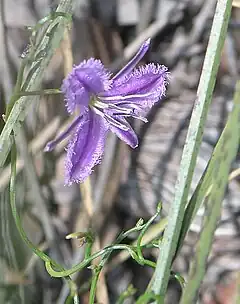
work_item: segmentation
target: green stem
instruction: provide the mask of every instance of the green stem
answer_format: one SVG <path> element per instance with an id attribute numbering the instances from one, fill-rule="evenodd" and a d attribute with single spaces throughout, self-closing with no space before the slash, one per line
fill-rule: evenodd
<path id="1" fill-rule="evenodd" d="M 187 282 L 180 302 L 182 304 L 190 304 L 194 302 L 198 295 L 199 289 L 205 274 L 208 262 L 208 258 L 214 238 L 214 234 L 221 215 L 222 205 L 225 192 L 228 181 L 229 172 L 233 162 L 236 158 L 237 152 L 239 147 L 240 135 L 240 82 L 237 82 L 236 89 L 234 96 L 234 101 L 232 111 L 228 118 L 226 125 L 218 141 L 209 164 L 209 169 L 214 168 L 211 174 L 208 187 L 206 187 L 206 190 L 212 185 L 211 191 L 205 201 L 204 208 L 205 210 L 200 234 L 199 234 L 197 243 L 195 245 L 195 254 L 192 259 Z"/>
<path id="2" fill-rule="evenodd" d="M 90 242 L 86 244 L 85 255 L 85 259 L 90 257 L 91 255 L 92 248 L 93 244 L 93 242 Z"/>
<path id="3" fill-rule="evenodd" d="M 20 128 L 23 121 L 33 100 L 31 96 L 16 97 L 15 95 L 21 91 L 20 88 L 24 87 L 23 91 L 33 91 L 38 90 L 41 85 L 44 73 L 55 51 L 59 46 L 64 34 L 64 30 L 69 22 L 67 18 L 59 16 L 52 20 L 44 33 L 44 35 L 38 48 L 38 54 L 34 53 L 34 47 L 33 50 L 34 54 L 30 54 L 30 62 L 28 61 L 30 66 L 29 71 L 35 70 L 31 75 L 31 79 L 29 77 L 23 86 L 22 79 L 24 70 L 25 62 L 29 60 L 29 56 L 23 59 L 16 87 L 8 107 L 6 115 L 6 122 L 0 136 L 0 167 L 3 166 L 11 149 L 11 146 L 13 142 L 11 134 L 12 134 L 14 129 Z M 56 12 L 64 15 L 72 13 L 72 4 L 73 0 L 60 0 Z M 36 55 L 42 54 L 40 58 L 38 57 L 36 62 Z"/>
<path id="4" fill-rule="evenodd" d="M 10 187 L 10 203 L 15 223 L 21 237 L 27 246 L 40 258 L 46 263 L 51 263 L 56 268 L 60 270 L 58 271 L 64 271 L 64 268 L 39 249 L 30 241 L 25 232 L 21 224 L 21 221 L 19 216 L 17 212 L 16 201 L 16 162 L 17 158 L 16 143 L 14 142 L 12 146 L 11 155 L 11 166 Z M 71 279 L 69 276 L 66 279 L 72 294 L 73 294 L 75 298 L 78 297 L 76 291 L 77 289 L 75 284 Z"/>
<path id="5" fill-rule="evenodd" d="M 143 262 L 143 264 L 146 264 L 146 261 L 143 256 L 142 251 L 141 243 L 144 235 L 150 226 L 156 218 L 157 218 L 161 211 L 161 203 L 159 203 L 156 214 L 153 215 L 144 226 L 144 227 L 141 231 L 138 237 L 137 242 L 137 254 L 139 258 L 139 260 Z M 153 262 L 151 262 L 151 265 L 148 265 L 155 268 L 155 264 L 154 262 L 154 266 L 151 266 Z"/>
<path id="6" fill-rule="evenodd" d="M 13 94 L 11 98 L 9 103 L 7 104 L 6 113 L 6 121 L 15 103 L 19 98 L 19 96 L 17 95 L 21 89 L 21 87 L 23 80 L 24 70 L 26 66 L 27 62 L 27 58 L 23 60 L 20 66 L 20 68 L 18 74 L 16 83 Z"/>
<path id="7" fill-rule="evenodd" d="M 100 273 L 102 269 L 102 267 L 100 267 L 96 266 L 96 267 L 93 271 L 94 273 L 92 278 L 90 291 L 89 300 L 89 304 L 94 304 L 95 302 L 95 297 L 97 288 L 97 284 Z"/>
<path id="8" fill-rule="evenodd" d="M 111 254 L 114 249 L 120 249 L 120 247 L 119 246 L 123 249 L 123 247 L 121 246 L 126 246 L 124 245 L 117 245 L 119 243 L 130 234 L 133 232 L 138 231 L 141 229 L 144 229 L 144 225 L 138 225 L 127 231 L 119 235 L 114 245 L 112 246 L 110 251 L 105 253 L 100 263 L 94 271 L 95 271 L 94 275 L 92 279 L 90 292 L 90 296 L 89 303 L 92 304 L 94 303 L 97 285 L 97 282 L 100 274 L 104 266 Z M 135 258 L 139 264 L 141 264 L 140 259 L 137 259 L 137 255 L 135 255 Z M 87 258 L 88 256 L 85 252 L 85 257 Z M 151 267 L 153 262 L 149 261 L 146 262 L 150 262 L 151 265 Z M 129 252 L 129 245 L 128 247 L 127 245 L 128 249 L 126 248 Z M 131 252 L 133 255 L 133 251 L 131 251 Z"/>
<path id="9" fill-rule="evenodd" d="M 49 95 L 58 94 L 62 94 L 62 91 L 58 89 L 45 89 L 47 90 L 31 91 L 22 91 L 18 92 L 15 96 L 19 98 L 19 97 L 26 96 L 38 96 L 36 95 L 40 96 Z"/>
<path id="10" fill-rule="evenodd" d="M 124 304 L 125 300 L 130 297 L 134 295 L 137 291 L 133 286 L 132 284 L 128 286 L 127 290 L 126 290 L 123 292 L 122 292 L 117 301 L 116 304 Z"/>
<path id="11" fill-rule="evenodd" d="M 143 264 L 155 269 L 156 267 L 156 263 L 150 260 L 143 258 L 143 261 L 142 259 L 140 260 L 142 265 L 143 262 Z"/>
<path id="12" fill-rule="evenodd" d="M 176 279 L 181 287 L 182 291 L 184 290 L 185 286 L 185 281 L 184 279 L 179 273 L 171 272 L 171 276 Z"/>
<path id="13" fill-rule="evenodd" d="M 155 273 L 153 283 L 151 287 L 152 291 L 163 299 L 165 295 L 169 279 L 173 259 L 176 249 L 185 210 L 197 157 L 201 142 L 205 123 L 209 106 L 211 101 L 222 50 L 226 34 L 231 11 L 232 0 L 218 0 L 216 10 L 214 17 L 208 46 L 197 92 L 197 97 L 194 106 L 185 144 L 176 186 L 175 196 L 170 208 L 168 218 L 168 225 L 165 231 Z"/>
<path id="14" fill-rule="evenodd" d="M 16 145 L 14 142 L 12 147 L 11 154 L 11 167 L 10 188 L 10 201 L 12 212 L 15 222 L 17 228 L 23 240 L 29 248 L 45 262 L 49 261 L 53 262 L 48 256 L 36 247 L 35 246 L 28 238 L 23 228 L 22 229 L 21 221 L 17 212 L 16 201 Z"/>
<path id="15" fill-rule="evenodd" d="M 116 244 L 118 245 L 109 246 L 95 253 L 88 258 L 83 260 L 83 261 L 78 264 L 67 270 L 57 271 L 52 268 L 52 264 L 55 268 L 55 265 L 50 261 L 45 261 L 46 270 L 47 270 L 49 274 L 53 277 L 62 277 L 69 276 L 82 269 L 88 265 L 95 259 L 100 256 L 110 252 L 110 253 L 114 250 L 127 250 L 129 251 L 131 255 L 136 255 L 130 246 L 122 244 Z"/>

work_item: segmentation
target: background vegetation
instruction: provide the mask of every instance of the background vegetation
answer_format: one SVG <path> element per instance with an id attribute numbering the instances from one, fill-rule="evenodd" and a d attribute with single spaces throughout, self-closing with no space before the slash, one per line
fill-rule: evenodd
<path id="1" fill-rule="evenodd" d="M 7 1 L 1 0 L 1 27 L 0 31 L 2 59 L 0 65 L 1 100 L 0 171 L 1 206 L 0 291 L 0 303 L 190 303 L 238 303 L 239 299 L 239 157 L 240 115 L 239 52 L 239 2 L 227 0 L 163 1 L 77 1 L 63 0 L 58 3 L 46 1 Z M 44 153 L 43 148 L 69 121 L 62 97 L 53 90 L 60 87 L 62 79 L 71 69 L 73 64 L 90 57 L 100 58 L 114 73 L 134 55 L 142 42 L 148 38 L 152 38 L 151 50 L 144 58 L 144 62 L 158 62 L 169 67 L 171 78 L 166 98 L 148 113 L 149 124 L 134 123 L 141 143 L 136 150 L 130 150 L 113 135 L 108 137 L 105 155 L 101 164 L 84 184 L 64 187 L 63 175 L 64 143 L 51 153 Z"/>

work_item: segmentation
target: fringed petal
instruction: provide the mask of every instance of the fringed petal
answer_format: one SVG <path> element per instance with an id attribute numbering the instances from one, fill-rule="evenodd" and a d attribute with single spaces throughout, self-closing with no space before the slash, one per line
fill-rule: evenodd
<path id="1" fill-rule="evenodd" d="M 96 114 L 92 111 L 87 111 L 83 116 L 83 120 L 79 125 L 77 129 L 75 134 L 72 139 L 69 143 L 67 150 L 66 166 L 65 175 L 65 180 L 66 184 L 70 185 L 74 182 L 83 182 L 92 172 L 94 166 L 100 163 L 104 150 L 106 136 L 108 129 L 108 125 L 102 117 Z"/>
<path id="2" fill-rule="evenodd" d="M 104 67 L 100 60 L 97 60 L 92 58 L 84 61 L 77 66 L 74 67 L 72 71 L 63 81 L 61 89 L 65 96 L 66 102 L 66 106 L 69 113 L 73 113 L 76 109 L 77 105 L 80 109 L 82 113 L 88 106 L 91 96 L 97 94 L 101 92 L 109 89 L 111 85 L 110 74 Z"/>
<path id="3" fill-rule="evenodd" d="M 114 133 L 122 140 L 126 143 L 133 148 L 136 148 L 138 145 L 138 139 L 136 134 L 128 122 L 122 117 L 115 117 L 120 123 L 128 127 L 128 129 L 127 131 L 117 127 L 114 125 L 110 124 L 109 126 L 110 130 Z"/>
<path id="4" fill-rule="evenodd" d="M 143 115 L 160 99 L 165 95 L 166 87 L 168 82 L 169 74 L 167 71 L 168 70 L 165 66 L 151 63 L 147 65 L 140 67 L 136 69 L 129 75 L 124 78 L 119 79 L 113 82 L 112 88 L 106 92 L 101 93 L 100 98 L 103 102 L 110 103 L 115 103 L 124 102 L 125 106 L 127 103 L 135 105 L 139 107 L 138 114 Z"/>
<path id="5" fill-rule="evenodd" d="M 127 75 L 132 72 L 132 71 L 144 56 L 148 50 L 149 48 L 151 39 L 149 38 L 143 43 L 135 56 L 111 79 L 115 81 L 122 79 L 120 78 L 122 77 L 126 77 L 126 75 Z"/>
<path id="6" fill-rule="evenodd" d="M 71 135 L 71 134 L 78 125 L 81 124 L 83 117 L 81 114 L 80 116 L 76 117 L 70 124 L 65 131 L 60 134 L 57 138 L 52 141 L 48 142 L 45 147 L 44 150 L 46 152 L 52 151 L 56 146 L 58 144 L 66 138 Z"/>

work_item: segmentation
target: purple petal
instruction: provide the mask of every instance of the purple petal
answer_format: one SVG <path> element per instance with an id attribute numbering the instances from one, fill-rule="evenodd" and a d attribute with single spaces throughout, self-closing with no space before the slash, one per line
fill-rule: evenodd
<path id="1" fill-rule="evenodd" d="M 113 82 L 112 88 L 106 92 L 101 93 L 100 97 L 102 101 L 110 103 L 118 103 L 124 100 L 124 103 L 129 102 L 129 104 L 134 104 L 141 108 L 141 110 L 143 113 L 147 111 L 161 98 L 165 95 L 166 87 L 168 81 L 169 73 L 166 71 L 168 70 L 165 66 L 151 63 L 147 65 L 140 67 L 136 69 L 129 75 L 124 78 L 119 79 Z"/>
<path id="2" fill-rule="evenodd" d="M 121 77 L 125 77 L 128 74 L 132 72 L 132 71 L 143 57 L 145 55 L 149 48 L 151 39 L 149 37 L 141 46 L 136 55 L 115 75 L 115 76 L 111 79 L 115 81 L 121 78 Z"/>
<path id="3" fill-rule="evenodd" d="M 123 141 L 133 148 L 136 148 L 138 145 L 138 139 L 136 134 L 128 122 L 123 118 L 118 117 L 119 122 L 127 126 L 128 128 L 128 130 L 126 131 L 119 128 L 111 124 L 109 126 L 110 130 L 114 133 Z"/>
<path id="4" fill-rule="evenodd" d="M 96 60 L 92 58 L 90 60 L 84 61 L 77 66 L 74 67 L 72 71 L 63 81 L 61 89 L 65 96 L 66 102 L 66 106 L 69 113 L 73 113 L 76 109 L 77 105 L 83 112 L 87 106 L 88 107 L 89 102 L 92 95 L 109 89 L 112 82 L 110 79 L 110 74 L 104 67 L 100 60 Z"/>
<path id="5" fill-rule="evenodd" d="M 70 135 L 77 126 L 77 125 L 81 124 L 83 117 L 81 114 L 80 116 L 76 117 L 65 131 L 59 135 L 56 139 L 47 143 L 44 149 L 45 153 L 46 152 L 52 151 L 55 148 L 57 144 L 64 140 L 64 139 Z"/>
<path id="6" fill-rule="evenodd" d="M 66 171 L 65 182 L 70 185 L 74 182 L 83 182 L 87 176 L 89 176 L 93 170 L 94 166 L 100 163 L 102 155 L 103 155 L 106 136 L 108 129 L 108 125 L 102 117 L 96 114 L 92 111 L 88 111 L 84 113 L 82 122 L 77 129 L 75 134 L 72 139 L 69 143 L 67 151 L 66 166 Z"/>

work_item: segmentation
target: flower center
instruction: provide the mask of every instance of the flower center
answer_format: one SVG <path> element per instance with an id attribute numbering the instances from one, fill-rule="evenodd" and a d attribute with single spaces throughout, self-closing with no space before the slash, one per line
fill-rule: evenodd
<path id="1" fill-rule="evenodd" d="M 91 99 L 89 103 L 89 107 L 97 114 L 104 118 L 108 123 L 114 126 L 123 130 L 124 131 L 128 131 L 129 127 L 121 121 L 121 123 L 117 118 L 120 116 L 131 116 L 132 110 L 130 109 L 123 109 L 113 104 L 103 102 L 96 97 Z"/>
<path id="2" fill-rule="evenodd" d="M 141 108 L 132 103 L 126 102 L 128 101 L 122 102 L 113 102 L 107 101 L 109 102 L 103 101 L 102 102 L 101 97 L 97 96 L 94 96 L 90 101 L 89 103 L 89 107 L 97 114 L 104 118 L 107 122 L 125 131 L 129 130 L 128 124 L 125 120 L 124 118 L 131 117 L 139 119 L 143 121 L 143 122 L 147 122 L 147 119 L 138 114 L 138 110 Z M 126 122 L 124 125 L 124 121 Z"/>

